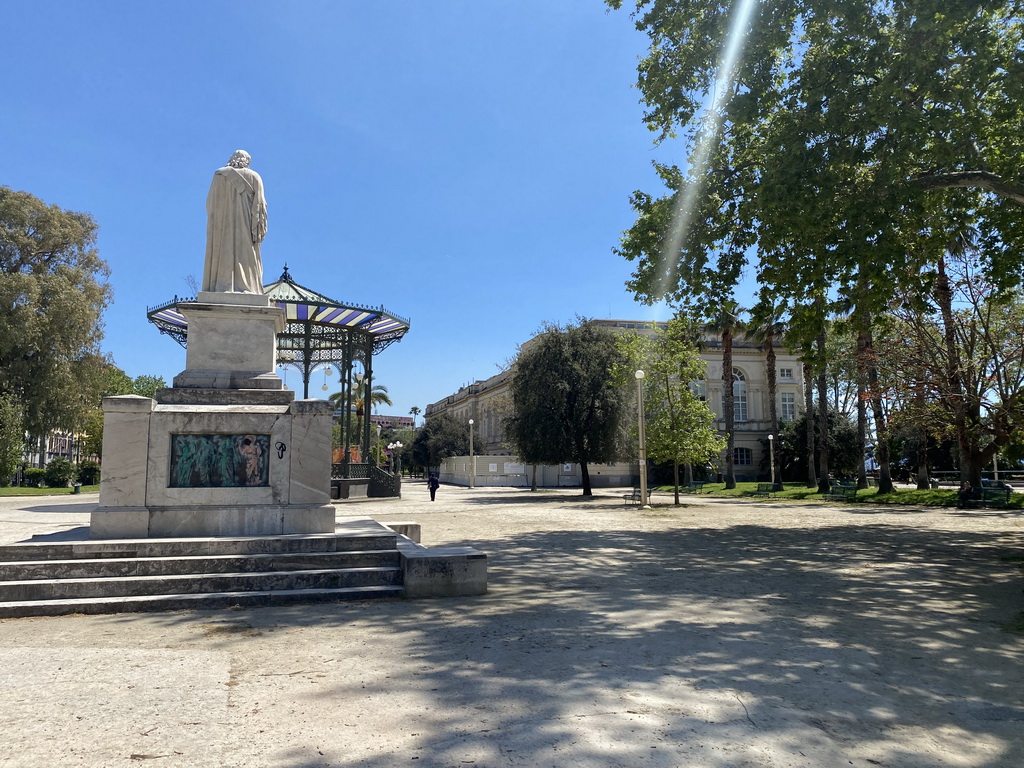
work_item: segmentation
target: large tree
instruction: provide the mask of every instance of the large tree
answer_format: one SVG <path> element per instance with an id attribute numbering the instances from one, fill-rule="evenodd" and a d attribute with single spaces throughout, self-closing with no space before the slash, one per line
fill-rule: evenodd
<path id="1" fill-rule="evenodd" d="M 1019 161 L 1024 145 L 1022 30 L 1018 3 L 1012 0 L 909 0 L 903 3 L 836 4 L 830 0 L 782 0 L 778 2 L 722 4 L 713 0 L 637 0 L 636 22 L 651 38 L 650 54 L 641 62 L 639 86 L 649 109 L 645 120 L 661 139 L 681 137 L 689 154 L 688 167 L 658 166 L 668 194 L 634 193 L 637 223 L 628 231 L 618 252 L 638 264 L 631 286 L 639 297 L 702 304 L 704 295 L 730 290 L 750 257 L 764 293 L 775 300 L 810 295 L 852 302 L 860 347 L 857 360 L 875 420 L 876 444 L 885 447 L 885 413 L 872 380 L 871 328 L 898 286 L 934 265 L 939 249 L 966 225 L 982 233 L 978 248 L 993 280 L 1001 288 L 1018 279 L 1022 257 L 1024 181 Z M 888 464 L 882 450 L 880 490 L 888 490 Z"/>
<path id="2" fill-rule="evenodd" d="M 444 413 L 440 415 L 428 418 L 416 433 L 411 449 L 411 460 L 417 465 L 427 468 L 439 466 L 444 458 L 468 454 L 469 447 L 468 424 L 456 419 L 451 413 Z"/>
<path id="3" fill-rule="evenodd" d="M 680 465 L 688 467 L 688 476 L 692 481 L 692 464 L 703 465 L 719 456 L 726 445 L 713 426 L 714 417 L 705 401 L 695 390 L 695 385 L 705 380 L 706 367 L 694 342 L 690 324 L 679 317 L 670 321 L 665 331 L 654 330 L 653 336 L 629 334 L 622 337 L 621 345 L 629 358 L 626 380 L 635 368 L 646 372 L 640 384 L 644 389 L 646 447 L 648 456 L 656 462 L 667 462 L 673 465 L 674 503 L 680 504 Z"/>
<path id="4" fill-rule="evenodd" d="M 1021 290 L 1000 291 L 987 279 L 972 254 L 950 255 L 939 260 L 940 268 L 934 275 L 924 275 L 924 282 L 933 288 L 934 300 L 926 303 L 913 296 L 895 305 L 883 330 L 887 341 L 884 359 L 888 399 L 897 404 L 903 422 L 926 426 L 934 437 L 956 440 L 962 478 L 978 488 L 983 470 L 1000 449 L 1013 443 L 1024 431 L 1024 294 Z"/>
<path id="5" fill-rule="evenodd" d="M 666 191 L 633 194 L 637 218 L 617 251 L 637 264 L 630 286 L 640 299 L 704 305 L 732 289 L 745 267 L 752 267 L 762 287 L 762 298 L 803 300 L 806 296 L 857 300 L 858 317 L 872 324 L 900 284 L 935 262 L 936 247 L 966 223 L 982 233 L 979 248 L 994 280 L 1002 287 L 1018 278 L 1024 258 L 1024 171 L 1019 161 L 1024 152 L 1024 33 L 1016 0 L 909 0 L 902 2 L 837 3 L 832 0 L 722 3 L 717 0 L 637 0 L 635 22 L 652 39 L 648 55 L 641 61 L 638 85 L 647 108 L 646 123 L 662 140 L 681 141 L 689 162 L 684 166 L 658 165 Z"/>
<path id="6" fill-rule="evenodd" d="M 59 209 L 27 193 L 0 186 L 0 394 L 12 393 L 21 403 L 26 431 L 39 440 L 52 428 L 80 428 L 90 408 L 95 407 L 102 389 L 102 361 L 97 351 L 102 335 L 101 314 L 109 299 L 111 291 L 105 281 L 109 271 L 95 248 L 97 225 L 89 215 Z"/>
<path id="7" fill-rule="evenodd" d="M 627 390 L 612 372 L 628 369 L 628 362 L 610 330 L 580 320 L 579 325 L 563 327 L 550 326 L 525 350 L 518 355 L 510 387 L 512 414 L 504 420 L 507 438 L 523 461 L 532 464 L 552 464 L 574 462 L 580 463 L 584 496 L 593 496 L 588 464 L 612 461 L 619 453 Z"/>

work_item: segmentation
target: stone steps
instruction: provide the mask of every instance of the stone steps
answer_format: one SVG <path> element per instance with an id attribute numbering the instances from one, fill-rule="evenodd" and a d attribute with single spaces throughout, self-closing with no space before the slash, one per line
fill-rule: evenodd
<path id="1" fill-rule="evenodd" d="M 69 579 L 112 578 L 170 576 L 187 573 L 219 574 L 282 571 L 295 571 L 338 568 L 400 567 L 399 556 L 397 550 L 370 550 L 366 551 L 311 553 L 274 553 L 270 554 L 189 556 L 171 557 L 110 558 L 0 562 L 0 582 L 24 581 L 60 578 Z"/>
<path id="2" fill-rule="evenodd" d="M 404 592 L 401 586 L 379 586 L 371 587 L 328 589 L 284 590 L 253 592 L 214 593 L 124 597 L 110 597 L 68 600 L 0 601 L 0 618 L 16 618 L 81 614 L 102 614 L 188 610 L 214 610 L 241 607 L 250 607 L 404 597 Z"/>
<path id="3" fill-rule="evenodd" d="M 405 596 L 402 557 L 396 544 L 397 533 L 369 519 L 356 519 L 339 528 L 338 533 L 170 539 L 92 540 L 61 542 L 34 541 L 0 546 L 0 618 L 72 614 L 219 608 Z"/>
<path id="4" fill-rule="evenodd" d="M 62 578 L 0 582 L 0 593 L 5 601 L 18 601 L 151 596 L 171 594 L 189 594 L 260 591 L 355 588 L 366 586 L 401 586 L 401 569 L 396 567 L 383 568 L 347 568 L 293 571 L 246 572 L 240 573 L 190 573 L 155 576 L 108 577 L 94 578 Z"/>

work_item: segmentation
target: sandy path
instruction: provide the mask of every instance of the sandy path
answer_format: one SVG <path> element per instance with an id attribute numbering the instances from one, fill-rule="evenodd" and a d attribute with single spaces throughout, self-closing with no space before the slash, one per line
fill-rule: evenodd
<path id="1" fill-rule="evenodd" d="M 7 766 L 484 766 L 958 766 L 1016 768 L 1024 764 L 1024 636 L 1001 629 L 1024 609 L 1019 558 L 1024 554 L 1024 517 L 1016 512 L 877 510 L 772 501 L 736 504 L 698 497 L 683 508 L 623 509 L 619 494 L 584 502 L 575 491 L 441 488 L 433 504 L 421 483 L 412 483 L 401 501 L 348 504 L 343 513 L 421 522 L 425 544 L 472 544 L 489 555 L 490 594 L 481 598 L 343 604 L 212 612 L 0 620 L 0 765 Z M 0 541 L 14 541 L 30 532 L 72 531 L 85 523 L 92 499 L 0 501 Z"/>

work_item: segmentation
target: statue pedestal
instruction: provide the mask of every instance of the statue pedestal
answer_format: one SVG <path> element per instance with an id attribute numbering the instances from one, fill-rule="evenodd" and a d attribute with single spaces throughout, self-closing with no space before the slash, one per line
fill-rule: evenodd
<path id="1" fill-rule="evenodd" d="M 257 389 L 284 390 L 283 383 L 276 373 L 276 337 L 285 327 L 285 311 L 270 304 L 269 298 L 263 295 L 200 292 L 197 302 L 182 302 L 176 306 L 188 321 L 188 343 L 186 353 L 186 369 L 172 380 L 174 388 L 233 389 Z"/>
<path id="2" fill-rule="evenodd" d="M 123 396 L 104 398 L 103 471 L 99 504 L 91 517 L 91 538 L 154 538 L 334 533 L 335 511 L 330 499 L 332 407 L 324 400 L 295 400 L 276 374 L 276 334 L 284 329 L 284 313 L 261 294 L 200 294 L 200 301 L 178 305 L 189 321 L 186 369 L 174 379 L 174 387 L 157 392 L 155 398 Z"/>

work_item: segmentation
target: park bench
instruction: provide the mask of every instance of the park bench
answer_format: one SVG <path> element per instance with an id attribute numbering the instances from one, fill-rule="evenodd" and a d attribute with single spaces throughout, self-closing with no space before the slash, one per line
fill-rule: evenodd
<path id="1" fill-rule="evenodd" d="M 770 496 L 775 493 L 777 489 L 773 483 L 758 483 L 756 491 L 754 493 L 755 496 Z"/>
<path id="2" fill-rule="evenodd" d="M 967 506 L 996 507 L 1005 507 L 1009 502 L 1012 488 L 1008 487 L 982 487 L 978 492 L 977 496 L 967 500 Z"/>
<path id="3" fill-rule="evenodd" d="M 683 493 L 700 493 L 703 487 L 706 483 L 706 481 L 693 481 L 680 486 L 680 491 Z"/>
<path id="4" fill-rule="evenodd" d="M 623 495 L 624 506 L 627 507 L 631 505 L 640 506 L 641 502 L 641 492 L 639 488 L 634 488 L 630 494 Z"/>
<path id="5" fill-rule="evenodd" d="M 857 496 L 857 487 L 852 484 L 834 482 L 830 487 L 829 492 L 825 495 L 827 499 L 838 501 L 855 501 Z"/>

